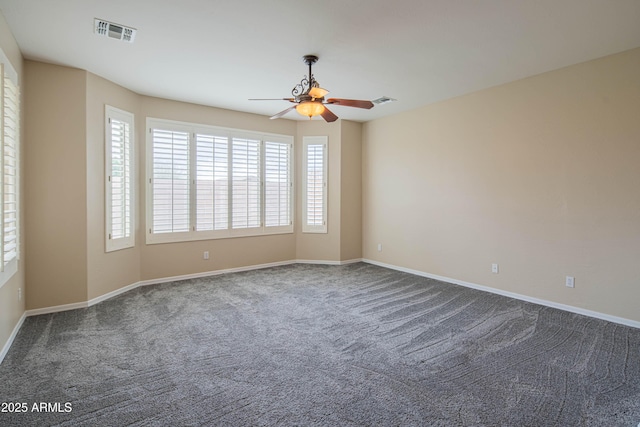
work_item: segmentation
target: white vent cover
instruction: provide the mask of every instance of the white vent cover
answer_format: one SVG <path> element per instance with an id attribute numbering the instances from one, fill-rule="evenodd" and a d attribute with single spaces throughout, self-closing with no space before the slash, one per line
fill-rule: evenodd
<path id="1" fill-rule="evenodd" d="M 94 21 L 94 30 L 96 34 L 107 37 L 132 43 L 134 40 L 136 33 L 136 29 L 109 22 L 107 21 L 95 18 Z"/>
<path id="2" fill-rule="evenodd" d="M 396 99 L 385 96 L 383 96 L 381 97 L 376 99 L 372 101 L 375 105 L 379 105 L 383 104 L 397 101 Z"/>

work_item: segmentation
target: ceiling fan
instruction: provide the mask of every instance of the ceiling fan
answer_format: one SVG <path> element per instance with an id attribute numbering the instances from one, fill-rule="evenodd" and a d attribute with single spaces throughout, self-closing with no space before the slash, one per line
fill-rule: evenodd
<path id="1" fill-rule="evenodd" d="M 319 115 L 327 122 L 334 122 L 339 118 L 325 106 L 328 105 L 336 105 L 368 109 L 374 106 L 373 102 L 365 100 L 357 100 L 337 98 L 323 98 L 328 94 L 328 90 L 321 88 L 312 73 L 312 65 L 318 61 L 318 57 L 314 55 L 306 55 L 302 58 L 309 68 L 309 72 L 308 76 L 304 76 L 300 83 L 295 86 L 292 91 L 293 98 L 261 99 L 249 99 L 252 100 L 284 100 L 296 104 L 270 117 L 270 119 L 278 119 L 294 109 L 299 113 L 310 118 Z"/>

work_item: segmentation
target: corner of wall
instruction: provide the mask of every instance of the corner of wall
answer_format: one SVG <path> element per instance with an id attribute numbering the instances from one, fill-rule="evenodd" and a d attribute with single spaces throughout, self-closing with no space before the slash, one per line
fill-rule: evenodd
<path id="1" fill-rule="evenodd" d="M 24 319 L 26 307 L 25 262 L 25 195 L 22 190 L 20 204 L 21 208 L 20 227 L 20 241 L 21 251 L 16 274 L 0 287 L 0 364 L 3 359 L 18 331 Z M 0 48 L 18 75 L 21 88 L 21 123 L 24 123 L 25 115 L 24 111 L 25 97 L 24 60 L 18 46 L 4 17 L 0 11 Z M 20 186 L 24 188 L 25 177 L 24 156 L 25 129 L 22 125 L 20 135 L 20 147 L 22 151 L 20 158 Z"/>
<path id="2" fill-rule="evenodd" d="M 340 256 L 342 261 L 362 258 L 362 127 L 362 123 L 347 121 L 341 121 L 341 184 L 341 233 L 340 237 L 341 241 Z"/>
<path id="3" fill-rule="evenodd" d="M 25 172 L 29 177 L 22 189 L 25 199 L 25 229 L 29 230 L 25 238 L 24 253 L 29 265 L 25 275 L 27 309 L 87 301 L 87 246 L 86 231 L 87 217 L 86 200 L 87 196 L 86 179 L 86 86 L 87 73 L 81 70 L 33 61 L 25 61 L 24 84 L 24 118 L 23 126 L 25 138 L 23 153 Z"/>
<path id="4" fill-rule="evenodd" d="M 134 247 L 106 253 L 105 248 L 105 132 L 105 106 L 109 105 L 134 114 L 135 182 L 140 184 L 140 152 L 145 143 L 137 139 L 144 137 L 144 118 L 141 113 L 141 100 L 142 96 L 89 72 L 87 78 L 86 107 L 86 163 L 87 235 L 87 299 L 92 300 L 101 296 L 141 281 L 140 267 L 141 227 L 139 226 L 141 217 L 139 185 L 134 186 L 135 190 L 136 238 Z"/>

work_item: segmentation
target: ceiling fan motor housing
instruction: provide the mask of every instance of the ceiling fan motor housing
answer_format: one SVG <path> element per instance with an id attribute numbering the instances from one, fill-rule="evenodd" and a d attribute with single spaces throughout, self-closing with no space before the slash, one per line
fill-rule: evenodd
<path id="1" fill-rule="evenodd" d="M 305 55 L 304 57 L 303 55 L 303 60 L 306 64 L 310 66 L 318 61 L 318 56 L 314 55 Z"/>

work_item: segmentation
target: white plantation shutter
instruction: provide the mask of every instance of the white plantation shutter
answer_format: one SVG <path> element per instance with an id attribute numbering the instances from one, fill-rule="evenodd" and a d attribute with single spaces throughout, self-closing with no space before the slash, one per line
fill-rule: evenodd
<path id="1" fill-rule="evenodd" d="M 237 138 L 232 138 L 232 228 L 237 229 L 261 227 L 261 207 L 260 140 L 255 139 Z"/>
<path id="2" fill-rule="evenodd" d="M 18 206 L 19 202 L 18 189 L 19 174 L 18 169 L 19 164 L 18 157 L 19 125 L 19 91 L 17 86 L 9 77 L 4 75 L 3 69 L 2 110 L 2 131 L 3 139 L 2 166 L 3 170 L 2 185 L 2 267 L 6 267 L 9 262 L 17 259 L 18 253 Z"/>
<path id="3" fill-rule="evenodd" d="M 306 205 L 307 225 L 317 226 L 322 225 L 324 221 L 323 203 L 324 187 L 324 175 L 323 171 L 324 161 L 324 146 L 321 144 L 309 144 L 307 147 L 307 168 L 306 166 L 307 180 L 306 197 L 307 201 Z"/>
<path id="4" fill-rule="evenodd" d="M 303 228 L 303 232 L 327 233 L 327 137 L 304 137 L 304 175 Z"/>
<path id="5" fill-rule="evenodd" d="M 189 162 L 190 142 L 190 132 L 183 132 L 159 129 L 152 129 L 152 233 L 188 232 L 190 227 L 190 166 Z"/>
<path id="6" fill-rule="evenodd" d="M 266 141 L 264 145 L 264 167 L 265 171 L 264 176 L 264 181 L 265 227 L 271 227 L 290 226 L 292 222 L 292 145 L 288 143 Z"/>
<path id="7" fill-rule="evenodd" d="M 147 144 L 147 179 L 149 187 L 147 194 L 147 227 L 146 240 L 148 244 L 286 233 L 293 233 L 293 136 L 269 135 L 247 131 L 151 118 L 147 118 L 148 135 Z"/>
<path id="8" fill-rule="evenodd" d="M 18 260 L 20 256 L 20 239 L 19 234 L 20 226 L 19 222 L 20 216 L 20 174 L 19 170 L 20 160 L 20 130 L 19 126 L 20 110 L 20 98 L 18 76 L 1 49 L 0 50 L 0 204 L 0 288 L 18 271 Z"/>
<path id="9" fill-rule="evenodd" d="M 5 90 L 6 92 L 5 86 L 4 61 L 0 61 L 0 147 L 3 147 L 0 151 L 0 170 L 4 171 L 5 121 Z M 0 272 L 4 272 L 5 263 L 4 260 L 4 244 L 3 244 L 5 235 L 4 224 L 5 223 L 3 209 L 4 211 L 4 202 L 3 198 L 0 202 L 2 209 L 0 212 Z M 5 190 L 1 188 L 4 184 L 4 172 L 0 176 L 0 191 L 3 196 Z M 5 59 L 3 51 L 0 49 L 0 59 L 4 60 Z M 3 285 L 7 278 L 2 273 L 2 281 L 0 285 Z"/>
<path id="10" fill-rule="evenodd" d="M 229 226 L 228 216 L 229 206 L 228 169 L 229 171 L 228 138 L 224 137 L 201 134 L 196 134 L 196 230 L 200 231 L 209 230 L 226 230 Z"/>
<path id="11" fill-rule="evenodd" d="M 112 107 L 106 106 L 106 212 L 106 252 L 117 250 L 134 246 L 133 201 L 133 176 L 132 172 L 133 162 L 133 134 L 134 118 L 132 114 Z"/>
<path id="12" fill-rule="evenodd" d="M 130 166 L 130 155 L 129 124 L 125 122 L 113 119 L 111 121 L 112 147 L 111 187 L 112 205 L 111 213 L 112 217 L 112 239 L 116 239 L 126 237 L 131 234 L 131 227 L 129 213 L 131 208 L 129 198 L 131 193 L 130 176 L 129 170 Z"/>

